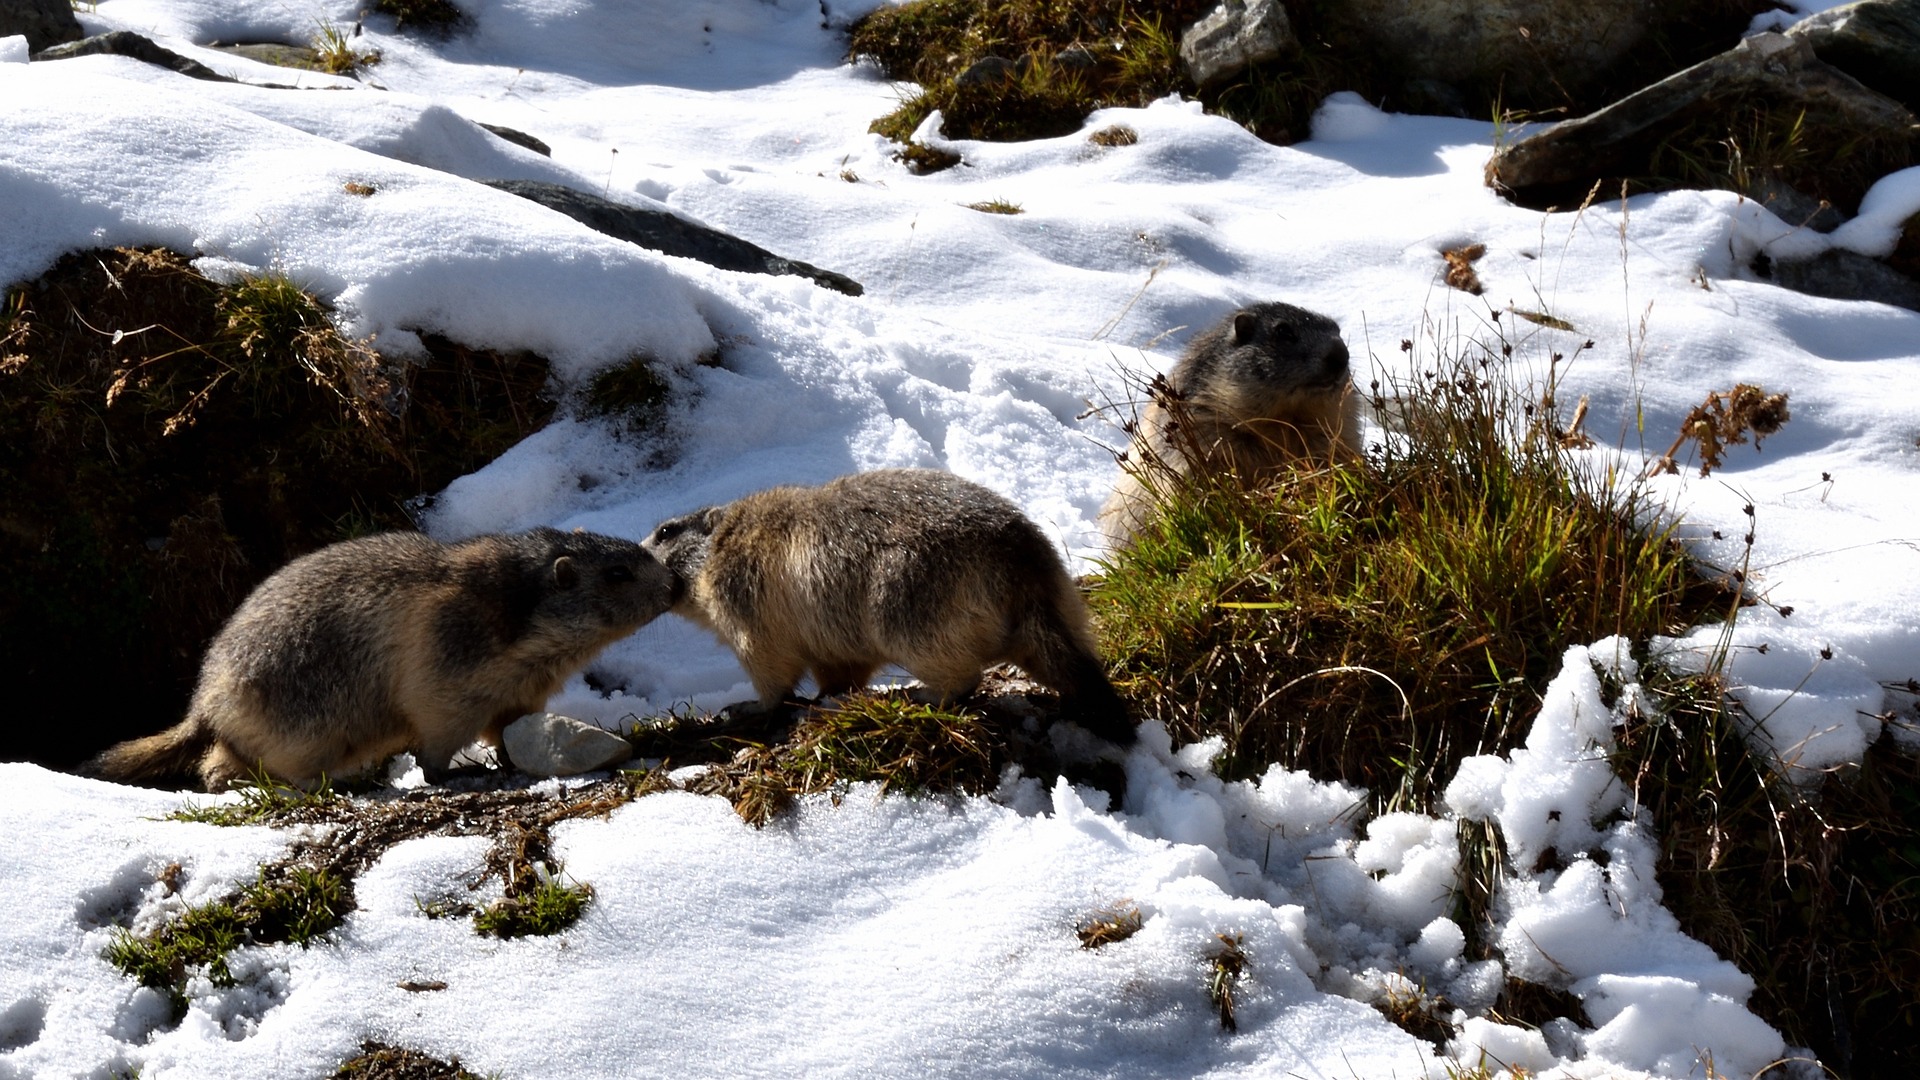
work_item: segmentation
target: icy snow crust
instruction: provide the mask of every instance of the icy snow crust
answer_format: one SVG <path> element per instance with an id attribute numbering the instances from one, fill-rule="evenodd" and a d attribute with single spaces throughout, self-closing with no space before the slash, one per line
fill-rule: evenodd
<path id="1" fill-rule="evenodd" d="M 1082 565 L 1100 555 L 1094 515 L 1113 478 L 1117 428 L 1087 407 L 1126 399 L 1127 377 L 1166 369 L 1190 334 L 1242 302 L 1283 297 L 1339 319 L 1367 383 L 1492 332 L 1487 306 L 1439 283 L 1440 249 L 1477 241 L 1492 305 L 1553 313 L 1572 333 L 1503 318 L 1523 378 L 1563 351 L 1561 401 L 1591 397 L 1588 427 L 1629 470 L 1663 449 L 1691 405 L 1742 380 L 1792 394 L 1793 421 L 1760 450 L 1742 446 L 1713 478 L 1658 481 L 1689 543 L 1710 564 L 1742 566 L 1753 505 L 1750 580 L 1775 603 L 1745 610 L 1731 633 L 1732 669 L 1766 744 L 1802 779 L 1860 755 L 1920 653 L 1919 314 L 1797 295 L 1750 278 L 1752 253 L 1808 254 L 1834 242 L 1873 252 L 1918 198 L 1912 173 L 1888 177 L 1847 231 L 1821 239 L 1725 193 L 1677 192 L 1548 216 L 1508 206 L 1480 184 L 1489 124 L 1381 113 L 1348 94 L 1329 99 L 1310 142 L 1279 149 L 1177 100 L 1089 119 L 1136 129 L 1138 145 L 1101 149 L 1079 135 L 1016 145 L 958 144 L 965 167 L 911 177 L 865 127 L 905 92 L 841 61 L 840 27 L 873 0 L 480 0 L 472 34 L 435 45 L 368 26 L 358 45 L 385 54 L 362 82 L 269 68 L 200 47 L 213 40 L 305 39 L 319 20 L 350 26 L 352 4 L 267 5 L 231 0 L 106 0 L 79 16 L 91 32 L 131 28 L 242 80 L 301 84 L 300 91 L 198 82 L 118 57 L 0 67 L 0 281 L 36 276 L 67 250 L 154 243 L 196 253 L 213 275 L 280 268 L 338 305 L 344 327 L 404 355 L 423 332 L 551 357 L 563 382 L 639 354 L 673 371 L 681 403 L 663 440 L 643 446 L 565 418 L 439 495 L 426 526 L 444 538 L 545 523 L 639 537 L 661 518 L 766 486 L 900 464 L 951 469 L 1009 494 Z M 372 1037 L 508 1076 L 1443 1076 L 1445 1060 L 1509 1062 L 1551 1076 L 1703 1075 L 1750 1076 L 1787 1049 L 1745 1006 L 1752 981 L 1677 929 L 1652 875 L 1656 842 L 1605 764 L 1614 702 L 1634 698 L 1634 664 L 1605 642 L 1572 650 L 1523 749 L 1462 764 L 1441 817 L 1368 814 L 1368 793 L 1274 768 L 1256 783 L 1220 783 L 1206 743 L 1175 752 L 1153 726 L 1127 760 L 1128 801 L 1010 776 L 997 800 L 816 799 L 764 831 L 748 830 L 721 801 L 667 793 L 558 831 L 567 873 L 597 890 L 583 921 L 561 938 L 497 942 L 418 910 L 479 872 L 482 840 L 419 840 L 394 848 L 358 882 L 359 908 L 326 944 L 246 951 L 229 990 L 196 981 L 183 1023 L 99 958 L 115 924 L 143 928 L 243 881 L 287 836 L 155 820 L 181 799 L 1 765 L 0 1077 L 324 1075 Z M 1461 821 L 1496 821 L 1522 869 L 1551 845 L 1570 865 L 1514 880 L 1495 902 L 1499 943 L 1514 973 L 1573 990 L 1598 1028 L 1523 1030 L 1473 1018 L 1441 1058 L 1361 1002 L 1382 994 L 1437 994 L 1477 1011 L 1500 989 L 1498 962 L 1469 963 L 1450 908 Z M 473 179 L 540 178 L 684 214 L 864 283 L 856 299 L 789 278 L 729 274 L 618 243 Z M 550 707 L 599 721 L 750 696 L 737 664 L 708 637 L 666 617 L 595 662 L 604 696 L 575 679 Z M 1219 935 L 1238 936 L 1250 960 L 1233 1034 L 1222 1032 L 1204 987 Z M 1097 951 L 1079 950 L 1073 926 L 1096 909 L 1129 901 L 1147 917 L 1139 935 Z M 485 134 L 473 121 L 510 125 L 552 144 L 551 161 Z M 988 198 L 1021 204 L 1017 217 L 968 210 Z"/>

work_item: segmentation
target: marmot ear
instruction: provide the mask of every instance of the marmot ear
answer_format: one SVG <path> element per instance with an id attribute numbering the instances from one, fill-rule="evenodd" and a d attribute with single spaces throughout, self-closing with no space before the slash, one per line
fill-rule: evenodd
<path id="1" fill-rule="evenodd" d="M 1234 345 L 1244 345 L 1258 334 L 1259 320 L 1257 316 L 1250 312 L 1242 311 L 1236 313 L 1233 320 Z"/>
<path id="2" fill-rule="evenodd" d="M 578 570 L 573 559 L 569 556 L 563 555 L 553 561 L 551 570 L 554 583 L 561 589 L 572 589 L 578 581 Z"/>

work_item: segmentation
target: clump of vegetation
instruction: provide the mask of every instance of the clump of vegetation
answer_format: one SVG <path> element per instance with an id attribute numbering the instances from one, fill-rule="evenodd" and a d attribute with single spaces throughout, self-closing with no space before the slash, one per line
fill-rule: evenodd
<path id="1" fill-rule="evenodd" d="M 659 431 L 664 419 L 664 408 L 670 396 L 671 386 L 645 357 L 634 357 L 625 362 L 610 366 L 593 375 L 581 396 L 580 410 L 584 415 L 614 419 L 630 437 Z"/>
<path id="2" fill-rule="evenodd" d="M 1578 469 L 1569 457 L 1550 386 L 1529 398 L 1501 375 L 1511 344 L 1503 337 L 1436 356 L 1410 385 L 1375 388 L 1376 410 L 1398 401 L 1400 429 L 1361 466 L 1298 470 L 1254 488 L 1227 474 L 1166 483 L 1163 512 L 1105 567 L 1090 596 L 1124 686 L 1144 718 L 1159 719 L 1181 744 L 1218 734 L 1227 742 L 1216 768 L 1230 778 L 1253 777 L 1273 762 L 1364 785 L 1397 807 L 1428 809 L 1436 777 L 1448 777 L 1462 756 L 1513 747 L 1566 648 L 1617 633 L 1638 642 L 1727 613 L 1729 594 L 1703 579 L 1669 535 L 1642 528 L 1642 492 Z"/>
<path id="3" fill-rule="evenodd" d="M 318 69 L 332 74 L 353 75 L 363 68 L 378 64 L 382 55 L 376 50 L 360 51 L 353 48 L 352 39 L 359 31 L 357 24 L 352 31 L 344 31 L 328 19 L 317 24 L 312 43 Z"/>
<path id="4" fill-rule="evenodd" d="M 571 927 L 583 913 L 593 894 L 592 886 L 583 884 L 568 885 L 551 876 L 542 876 L 520 895 L 507 895 L 475 915 L 473 920 L 476 933 L 507 939 L 528 936 L 550 936 Z"/>
<path id="5" fill-rule="evenodd" d="M 995 0 L 986 4 L 955 0 L 922 0 L 879 9 L 858 21 L 850 31 L 849 55 L 876 61 L 889 78 L 917 82 L 924 90 L 872 125 L 874 131 L 901 142 L 936 108 L 942 112 L 948 137 L 1006 140 L 1046 137 L 1072 133 L 1091 110 L 1110 105 L 1141 105 L 1187 85 L 1177 54 L 1178 30 L 1211 9 L 1209 0 L 1179 0 L 1144 15 L 1127 0 Z"/>
<path id="6" fill-rule="evenodd" d="M 1089 142 L 1105 147 L 1131 146 L 1137 144 L 1139 139 L 1138 133 L 1132 127 L 1121 124 L 1114 124 L 1094 131 L 1089 136 Z"/>
<path id="7" fill-rule="evenodd" d="M 296 815 L 302 811 L 321 807 L 337 798 L 330 783 L 324 776 L 319 786 L 312 791 L 303 791 L 278 784 L 263 771 L 256 771 L 245 784 L 236 786 L 239 802 L 192 804 L 166 814 L 168 820 L 204 823 L 227 827 L 262 824 L 276 818 Z"/>
<path id="8" fill-rule="evenodd" d="M 1249 959 L 1243 948 L 1243 936 L 1238 934 L 1216 934 L 1220 947 L 1207 958 L 1208 979 L 1207 984 L 1209 999 L 1218 1014 L 1222 1029 L 1231 1032 L 1238 1030 L 1236 1015 L 1236 988 L 1249 967 Z"/>
<path id="9" fill-rule="evenodd" d="M 1616 735 L 1615 768 L 1658 822 L 1662 856 L 1659 873 L 1665 903 L 1685 930 L 1756 979 L 1752 1006 L 1793 1044 L 1809 1046 L 1842 1075 L 1900 1075 L 1920 1066 L 1920 1046 L 1910 1036 L 1920 1028 L 1920 772 L 1920 761 L 1883 738 L 1869 748 L 1861 765 L 1827 776 L 1817 792 L 1794 787 L 1752 756 L 1742 735 L 1754 722 L 1727 695 L 1720 675 L 1679 675 L 1654 668 L 1642 675 L 1654 709 L 1633 713 Z"/>
<path id="10" fill-rule="evenodd" d="M 110 742 L 172 724 L 183 713 L 203 647 L 244 595 L 269 572 L 305 551 L 372 530 L 412 527 L 409 504 L 490 460 L 546 422 L 553 409 L 544 360 L 468 349 L 428 337 L 428 361 L 391 361 L 338 331 L 326 306 L 284 273 L 267 272 L 222 286 L 194 272 L 187 257 L 163 250 L 116 249 L 69 254 L 39 280 L 8 289 L 0 313 L 0 510 L 0 640 L 8 641 L 21 708 L 58 712 L 75 684 L 98 687 L 102 725 L 66 730 L 44 725 L 22 747 L 33 760 L 64 768 Z"/>
<path id="11" fill-rule="evenodd" d="M 985 213 L 1007 215 L 1016 215 L 1024 213 L 1022 205 L 1002 199 L 995 199 L 968 204 L 968 208 Z"/>
<path id="12" fill-rule="evenodd" d="M 1137 906 L 1130 904 L 1120 904 L 1093 912 L 1077 926 L 1076 933 L 1084 949 L 1097 949 L 1131 937 L 1143 927 L 1142 913 Z"/>
<path id="13" fill-rule="evenodd" d="M 855 782 L 878 781 L 883 791 L 905 794 L 938 793 L 980 793 L 991 790 L 998 780 L 998 764 L 1006 759 L 1006 740 L 981 714 L 964 708 L 941 708 L 915 703 L 901 695 L 864 693 L 846 696 L 836 708 L 809 708 L 787 739 L 769 745 L 747 744 L 729 763 L 716 767 L 691 785 L 691 790 L 728 797 L 744 821 L 759 827 L 787 808 L 798 795 L 842 791 Z"/>
<path id="14" fill-rule="evenodd" d="M 461 1066 L 457 1057 L 447 1062 L 442 1062 L 423 1053 L 367 1040 L 361 1047 L 362 1053 L 341 1065 L 333 1075 L 334 1080 L 482 1080 Z"/>
<path id="15" fill-rule="evenodd" d="M 1683 418 L 1679 437 L 1650 467 L 1653 472 L 1677 474 L 1678 468 L 1674 455 L 1685 444 L 1692 442 L 1699 450 L 1700 476 L 1704 477 L 1723 464 L 1723 455 L 1728 447 L 1745 443 L 1750 433 L 1757 449 L 1766 436 L 1776 433 L 1790 417 L 1785 393 L 1769 394 L 1760 387 L 1743 383 L 1726 392 L 1713 391 Z"/>
<path id="16" fill-rule="evenodd" d="M 235 899 L 195 906 L 152 933 L 142 936 L 123 929 L 117 932 L 105 955 L 108 961 L 144 985 L 167 993 L 176 1017 L 185 1014 L 185 981 L 194 970 L 202 971 L 216 986 L 234 985 L 227 959 L 238 946 L 291 942 L 306 947 L 339 924 L 350 907 L 342 878 L 327 870 L 292 865 L 284 874 L 270 878 L 264 867 L 256 882 L 244 888 Z"/>

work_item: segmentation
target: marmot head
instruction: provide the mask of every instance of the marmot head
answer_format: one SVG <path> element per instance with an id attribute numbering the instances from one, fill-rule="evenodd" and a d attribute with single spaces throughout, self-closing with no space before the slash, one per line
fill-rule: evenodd
<path id="1" fill-rule="evenodd" d="M 725 507 L 707 507 L 668 520 L 658 525 L 640 545 L 669 570 L 671 577 L 671 605 L 677 609 L 686 597 L 689 584 L 699 572 L 707 557 L 713 533 Z"/>
<path id="2" fill-rule="evenodd" d="M 569 532 L 539 527 L 523 535 L 527 553 L 535 563 L 531 571 L 539 576 L 539 600 L 534 609 L 534 622 L 546 621 L 584 629 L 590 627 L 622 637 L 670 608 L 674 576 L 647 549 L 630 541 L 580 530 Z"/>
<path id="3" fill-rule="evenodd" d="M 1317 390 L 1344 390 L 1349 377 L 1349 355 L 1336 322 L 1323 315 L 1283 302 L 1266 302 L 1239 309 L 1222 326 L 1223 371 L 1279 392 L 1309 392 Z"/>

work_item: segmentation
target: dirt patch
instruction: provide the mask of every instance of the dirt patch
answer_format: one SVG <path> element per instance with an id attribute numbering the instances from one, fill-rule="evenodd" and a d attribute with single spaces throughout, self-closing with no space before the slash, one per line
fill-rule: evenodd
<path id="1" fill-rule="evenodd" d="M 419 1052 L 368 1041 L 362 1044 L 362 1054 L 342 1064 L 332 1076 L 337 1080 L 481 1080 L 478 1076 L 461 1067 L 457 1057 L 446 1063 Z"/>

